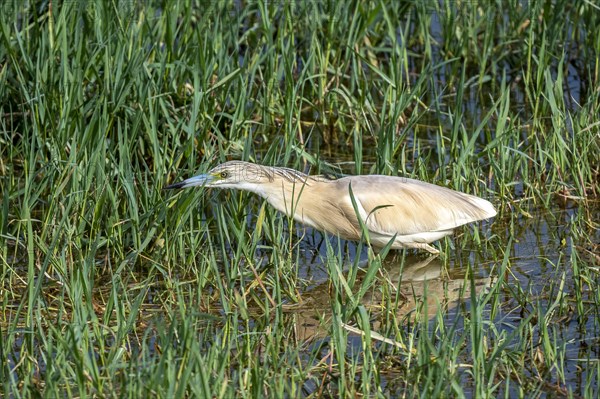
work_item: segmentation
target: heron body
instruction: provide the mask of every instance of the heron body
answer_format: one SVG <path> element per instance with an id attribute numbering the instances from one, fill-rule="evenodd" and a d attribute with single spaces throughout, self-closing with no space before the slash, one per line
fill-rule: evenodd
<path id="1" fill-rule="evenodd" d="M 166 187 L 170 189 L 198 186 L 239 189 L 255 193 L 262 197 L 277 210 L 310 227 L 336 235 L 344 239 L 356 241 L 360 240 L 362 229 L 358 217 L 368 231 L 371 245 L 381 248 L 394 239 L 391 249 L 412 248 L 423 249 L 435 254 L 439 251 L 428 244 L 452 233 L 453 229 L 468 223 L 493 217 L 497 213 L 491 203 L 481 198 L 410 178 L 376 175 L 349 176 L 337 179 L 329 179 L 322 176 L 310 176 L 290 168 L 270 167 L 239 161 L 231 161 L 222 164 L 203 174 Z M 354 198 L 358 213 L 354 208 L 350 192 Z"/>

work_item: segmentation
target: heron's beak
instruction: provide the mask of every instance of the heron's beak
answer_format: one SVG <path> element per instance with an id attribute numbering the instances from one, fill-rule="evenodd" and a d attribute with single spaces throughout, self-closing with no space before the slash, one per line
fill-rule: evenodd
<path id="1" fill-rule="evenodd" d="M 166 189 L 176 189 L 197 186 L 204 186 L 210 184 L 214 180 L 214 176 L 207 174 L 202 174 L 171 185 L 163 188 Z"/>

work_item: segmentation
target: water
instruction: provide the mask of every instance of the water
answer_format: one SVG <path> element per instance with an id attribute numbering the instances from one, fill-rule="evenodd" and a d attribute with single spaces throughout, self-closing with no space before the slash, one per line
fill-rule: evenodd
<path id="1" fill-rule="evenodd" d="M 524 295 L 507 294 L 500 301 L 500 311 L 491 320 L 499 334 L 503 331 L 510 335 L 532 312 L 543 311 L 546 317 L 556 317 L 550 324 L 551 336 L 559 340 L 554 344 L 563 346 L 566 357 L 562 363 L 561 378 L 566 381 L 566 387 L 557 380 L 548 383 L 581 394 L 586 374 L 594 371 L 594 364 L 600 353 L 598 338 L 600 331 L 600 321 L 592 317 L 579 319 L 573 310 L 569 313 L 547 310 L 556 305 L 558 294 L 572 303 L 573 292 L 578 289 L 574 284 L 573 267 L 571 263 L 573 246 L 578 245 L 570 235 L 571 223 L 579 210 L 558 208 L 551 212 L 533 210 L 530 217 L 522 215 L 509 216 L 511 220 L 496 219 L 485 235 L 492 236 L 493 245 L 509 253 L 509 266 L 502 276 L 498 275 L 501 268 L 499 261 L 488 261 L 477 247 L 449 251 L 447 259 L 419 254 L 399 252 L 384 263 L 383 272 L 393 292 L 394 287 L 401 291 L 405 304 L 397 308 L 397 320 L 410 320 L 410 315 L 421 302 L 425 302 L 429 317 L 434 316 L 441 305 L 446 313 L 444 320 L 447 325 L 460 324 L 463 316 L 470 308 L 469 271 L 473 272 L 477 298 L 481 298 L 500 277 L 506 279 L 504 291 L 512 289 Z M 321 249 L 318 256 L 300 267 L 303 277 L 320 281 L 302 293 L 303 305 L 291 310 L 297 316 L 300 340 L 327 340 L 328 328 L 320 323 L 317 314 L 326 319 L 331 315 L 329 276 L 321 269 L 314 266 L 326 262 L 327 252 Z M 377 286 L 361 299 L 361 304 L 373 312 L 372 332 L 381 332 L 377 314 L 381 300 L 382 290 Z M 531 319 L 532 343 L 540 340 L 539 330 L 544 320 Z M 349 351 L 362 351 L 361 337 L 356 335 L 350 341 Z M 582 294 L 586 303 L 594 303 L 593 292 L 583 290 Z M 591 229 L 592 241 L 600 242 L 600 235 L 597 230 Z M 356 244 L 346 243 L 348 254 L 355 254 Z M 535 366 L 527 378 L 537 379 Z M 465 387 L 469 386 L 470 376 L 465 373 Z M 516 337 L 508 346 L 521 344 Z M 482 310 L 489 316 L 490 304 Z M 518 299 L 535 302 L 521 304 Z M 352 264 L 351 259 L 346 259 L 348 264 Z M 366 266 L 364 258 L 361 265 Z"/>

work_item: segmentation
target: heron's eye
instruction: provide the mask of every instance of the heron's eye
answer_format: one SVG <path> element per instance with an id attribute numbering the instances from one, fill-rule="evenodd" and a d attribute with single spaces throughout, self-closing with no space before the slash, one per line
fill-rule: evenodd
<path id="1" fill-rule="evenodd" d="M 225 179 L 229 177 L 229 172 L 225 171 L 224 171 L 220 173 L 220 177 L 223 179 Z"/>

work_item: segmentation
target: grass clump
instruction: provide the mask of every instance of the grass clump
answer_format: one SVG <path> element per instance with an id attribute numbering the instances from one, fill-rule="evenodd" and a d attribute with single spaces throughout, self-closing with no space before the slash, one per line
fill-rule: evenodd
<path id="1" fill-rule="evenodd" d="M 533 1 L 419 3 L 385 2 L 112 2 L 95 1 L 5 2 L 0 5 L 0 287 L 0 388 L 4 397 L 55 396 L 257 397 L 516 396 L 596 397 L 598 393 L 598 236 L 600 142 L 598 68 L 600 14 L 591 2 L 568 4 Z M 491 199 L 500 211 L 497 218 L 440 243 L 446 257 L 430 263 L 411 253 L 372 254 L 364 243 L 347 243 L 302 228 L 245 193 L 190 190 L 174 196 L 160 190 L 167 184 L 232 158 L 320 173 L 387 174 L 411 176 Z"/>

